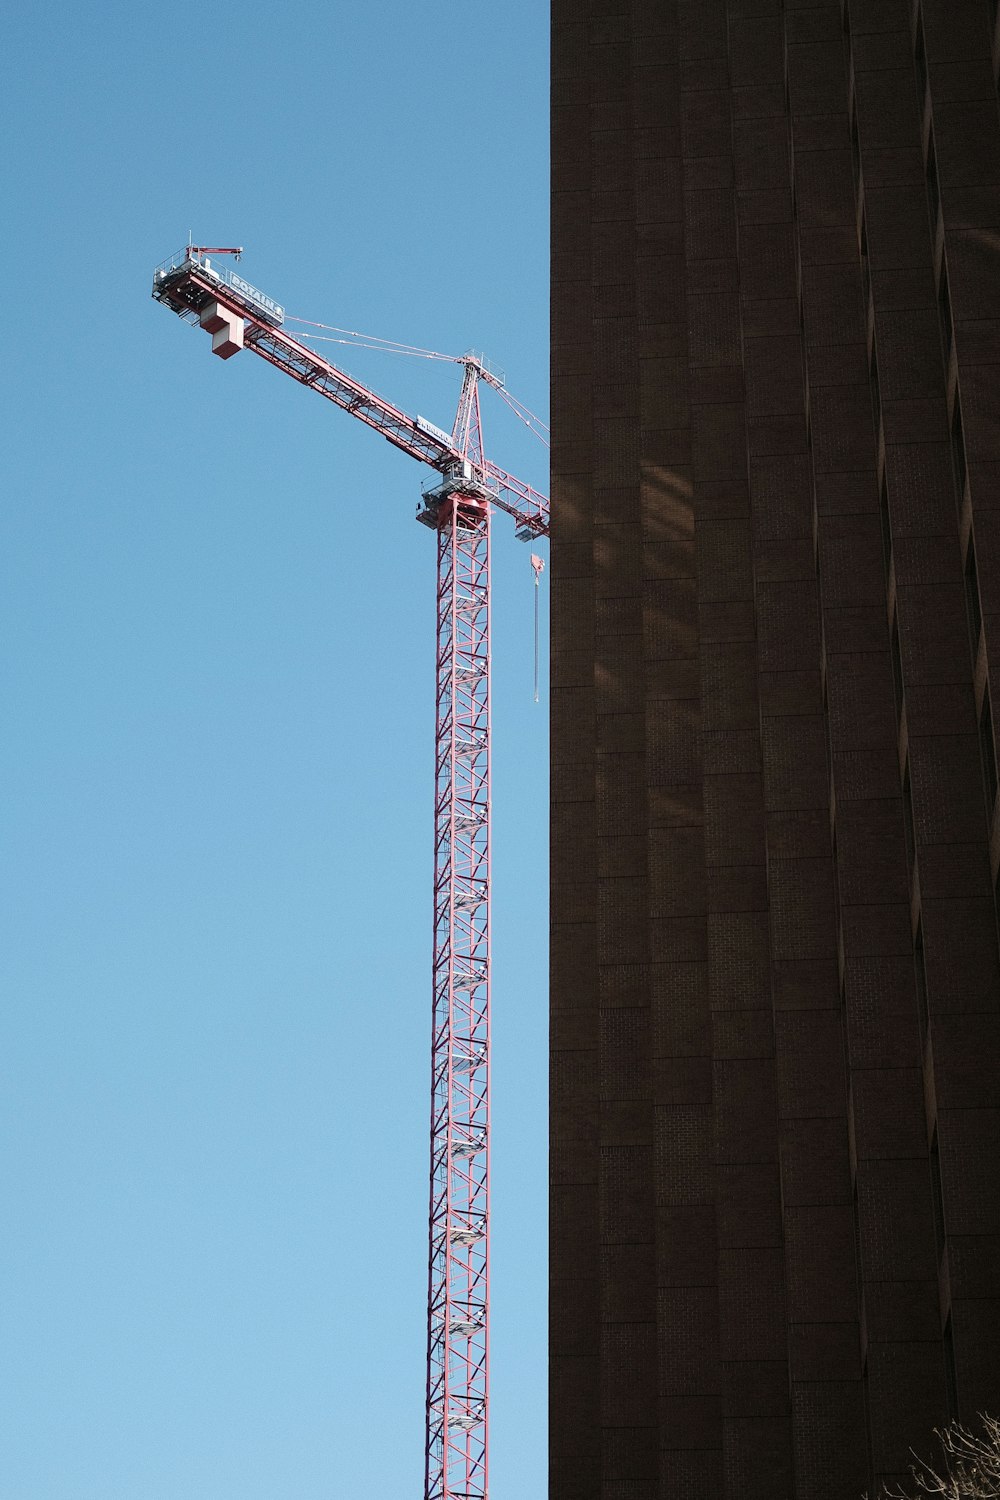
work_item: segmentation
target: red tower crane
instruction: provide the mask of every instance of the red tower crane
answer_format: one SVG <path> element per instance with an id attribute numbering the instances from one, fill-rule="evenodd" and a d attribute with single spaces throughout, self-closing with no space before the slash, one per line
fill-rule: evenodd
<path id="1" fill-rule="evenodd" d="M 190 246 L 154 271 L 153 296 L 178 315 L 211 333 L 213 352 L 225 359 L 246 347 L 371 427 L 400 449 L 437 471 L 438 481 L 424 492 L 416 517 L 437 535 L 437 615 L 434 828 L 434 902 L 425 1474 L 425 1500 L 488 1500 L 491 895 L 490 858 L 490 521 L 493 507 L 514 517 L 518 539 L 529 541 L 548 534 L 548 498 L 491 463 L 483 451 L 479 384 L 503 385 L 479 356 L 463 355 L 463 382 L 452 432 L 398 410 L 284 330 L 284 308 L 234 272 L 213 266 L 204 247 Z M 209 252 L 240 256 L 236 247 Z"/>

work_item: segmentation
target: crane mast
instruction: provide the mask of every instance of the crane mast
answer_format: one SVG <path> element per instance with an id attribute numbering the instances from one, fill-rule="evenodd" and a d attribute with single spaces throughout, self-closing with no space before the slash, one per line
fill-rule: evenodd
<path id="1" fill-rule="evenodd" d="M 490 1063 L 490 515 L 486 503 L 476 498 L 453 492 L 443 498 L 437 535 L 437 609 L 434 922 L 432 1039 L 431 1165 L 427 1349 L 426 1500 L 485 1500 L 488 1493 L 488 1396 Z"/>
<path id="2" fill-rule="evenodd" d="M 494 507 L 511 515 L 522 541 L 548 534 L 548 498 L 494 465 L 484 453 L 479 397 L 480 383 L 499 384 L 477 356 L 464 356 L 462 389 L 451 433 L 397 409 L 283 330 L 284 309 L 230 270 L 218 271 L 198 247 L 190 246 L 154 272 L 153 296 L 181 317 L 206 329 L 220 358 L 246 347 L 371 427 L 404 451 L 438 471 L 439 479 L 423 493 L 417 519 L 435 531 L 437 560 L 432 1016 L 425 1474 L 424 1500 L 488 1500 L 489 1392 L 491 877 L 490 514 Z"/>

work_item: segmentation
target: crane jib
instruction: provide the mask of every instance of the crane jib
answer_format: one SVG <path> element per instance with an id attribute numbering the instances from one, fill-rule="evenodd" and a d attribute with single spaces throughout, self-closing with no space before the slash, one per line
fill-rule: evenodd
<path id="1" fill-rule="evenodd" d="M 358 382 L 279 326 L 285 309 L 240 277 L 184 256 L 165 263 L 154 273 L 153 296 L 186 320 L 207 327 L 205 316 L 215 304 L 224 311 L 216 321 L 238 324 L 231 339 L 224 329 L 214 335 L 213 349 L 226 357 L 242 348 L 250 349 L 382 434 L 393 445 L 448 477 L 468 480 L 480 497 L 489 500 L 513 518 L 519 540 L 533 540 L 549 534 L 549 506 L 547 498 L 484 458 L 478 463 L 465 456 L 445 429 L 419 415 L 410 416 Z"/>

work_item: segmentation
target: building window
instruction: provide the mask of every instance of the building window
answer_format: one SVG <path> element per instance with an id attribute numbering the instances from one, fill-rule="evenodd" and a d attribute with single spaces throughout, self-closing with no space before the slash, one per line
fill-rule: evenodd
<path id="1" fill-rule="evenodd" d="M 958 1399 L 958 1387 L 951 1314 L 949 1311 L 943 1331 L 943 1349 L 945 1369 L 945 1384 L 949 1415 L 952 1420 L 957 1420 L 960 1415 Z"/>
<path id="2" fill-rule="evenodd" d="M 873 336 L 870 363 L 870 377 L 875 428 L 877 436 L 881 431 L 882 418 L 879 375 L 876 344 Z"/>
<path id="3" fill-rule="evenodd" d="M 936 162 L 936 154 L 933 133 L 931 132 L 928 139 L 928 148 L 926 164 L 926 173 L 932 235 L 936 236 L 940 203 L 940 192 Z"/>
<path id="4" fill-rule="evenodd" d="M 984 691 L 982 710 L 980 717 L 980 737 L 987 804 L 988 822 L 991 826 L 997 790 L 997 768 L 989 690 Z"/>
<path id="5" fill-rule="evenodd" d="M 952 428 L 952 448 L 959 503 L 963 502 L 967 475 L 967 466 L 964 439 L 964 433 L 959 398 L 956 396 Z M 950 329 L 950 317 L 948 326 Z"/>
<path id="6" fill-rule="evenodd" d="M 885 475 L 883 471 L 880 493 L 880 517 L 883 551 L 884 570 L 887 585 L 890 576 L 892 560 L 892 538 L 887 486 Z"/>
<path id="7" fill-rule="evenodd" d="M 855 100 L 852 93 L 851 104 L 851 136 L 852 152 L 856 181 L 860 186 L 862 174 L 859 131 Z"/>
<path id="8" fill-rule="evenodd" d="M 918 1013 L 922 1046 L 925 1044 L 929 1030 L 929 1018 L 925 962 L 922 929 L 922 923 L 918 921 L 914 944 L 914 958 Z"/>
<path id="9" fill-rule="evenodd" d="M 915 835 L 909 769 L 907 764 L 903 779 L 902 795 L 904 818 L 904 829 L 908 867 L 911 873 L 914 867 L 915 859 Z"/>
<path id="10" fill-rule="evenodd" d="M 970 534 L 967 554 L 965 572 L 966 599 L 973 659 L 974 665 L 978 652 L 982 620 L 974 539 Z"/>
<path id="11" fill-rule="evenodd" d="M 926 51 L 922 21 L 922 17 L 918 15 L 915 40 L 914 55 L 919 105 L 922 114 L 924 110 L 927 90 L 927 76 Z"/>
<path id="12" fill-rule="evenodd" d="M 890 639 L 891 660 L 897 715 L 897 719 L 901 721 L 903 706 L 903 680 L 898 625 L 898 621 L 894 609 Z"/>
<path id="13" fill-rule="evenodd" d="M 953 342 L 953 323 L 950 302 L 950 292 L 946 265 L 942 262 L 941 274 L 939 288 L 939 315 L 943 339 L 946 367 L 950 361 Z"/>
<path id="14" fill-rule="evenodd" d="M 937 1125 L 935 1125 L 930 1151 L 931 1184 L 937 1257 L 939 1266 L 945 1246 L 945 1224 L 938 1141 Z"/>

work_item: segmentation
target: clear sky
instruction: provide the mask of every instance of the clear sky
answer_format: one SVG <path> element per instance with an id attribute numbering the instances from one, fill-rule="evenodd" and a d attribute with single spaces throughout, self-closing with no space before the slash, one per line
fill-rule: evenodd
<path id="1" fill-rule="evenodd" d="M 5 21 L 3 473 L 0 519 L 0 831 L 3 883 L 0 940 L 0 1500 L 418 1500 L 422 1483 L 431 840 L 433 536 L 412 520 L 424 472 L 382 440 L 249 354 L 213 361 L 208 340 L 149 299 L 152 267 L 187 239 L 246 246 L 241 272 L 296 314 L 450 352 L 479 347 L 507 371 L 511 391 L 544 414 L 547 382 L 547 14 L 544 5 L 250 3 L 237 7 L 12 2 Z M 533 701 L 530 553 L 500 516 L 495 545 L 495 1192 L 493 1497 L 528 1500 L 544 1495 L 546 715 Z M 344 364 L 399 404 L 450 427 L 458 388 L 453 367 L 374 356 Z M 493 402 L 485 409 L 487 448 L 500 464 L 545 489 L 547 454 Z"/>

